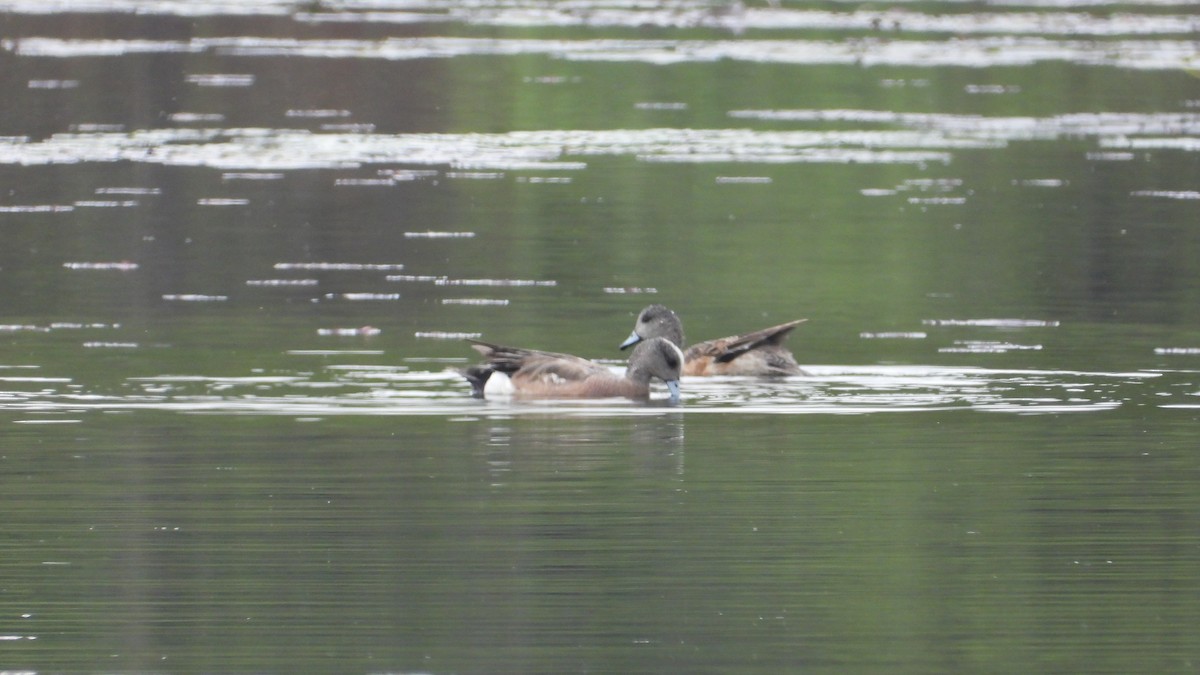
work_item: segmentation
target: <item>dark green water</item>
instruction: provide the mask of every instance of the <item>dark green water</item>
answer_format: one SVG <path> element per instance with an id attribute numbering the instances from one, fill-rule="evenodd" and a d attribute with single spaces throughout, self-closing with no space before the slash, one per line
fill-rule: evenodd
<path id="1" fill-rule="evenodd" d="M 375 672 L 400 667 L 426 672 L 606 672 L 955 671 L 1185 671 L 1194 666 L 1196 465 L 1190 437 L 1169 419 L 1134 420 L 1110 414 L 1030 417 L 954 412 L 855 416 L 666 415 L 609 419 L 411 417 L 305 423 L 282 418 L 193 418 L 156 414 L 105 417 L 74 426 L 7 431 L 4 464 L 5 559 L 6 663 L 41 670 Z"/>
<path id="2" fill-rule="evenodd" d="M 903 13 L 852 7 L 492 3 L 463 8 L 442 4 L 241 3 L 239 12 L 202 2 L 66 5 L 60 13 L 2 1 L 0 8 L 0 412 L 0 671 L 41 673 L 1196 672 L 1200 655 L 1200 467 L 1196 439 L 1200 398 L 1200 92 L 1189 4 L 1087 10 L 922 3 Z M 808 317 L 789 342 L 810 376 L 777 381 L 684 379 L 684 404 L 476 402 L 455 370 L 471 362 L 465 335 L 612 360 L 644 304 L 671 305 L 694 341 Z"/>

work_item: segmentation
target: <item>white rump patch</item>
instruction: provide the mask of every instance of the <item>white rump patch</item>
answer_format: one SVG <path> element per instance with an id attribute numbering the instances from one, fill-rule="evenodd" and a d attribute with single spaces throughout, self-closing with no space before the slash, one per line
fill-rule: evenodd
<path id="1" fill-rule="evenodd" d="M 495 370 L 488 378 L 483 391 L 485 399 L 506 398 L 510 398 L 515 394 L 515 389 L 510 378 L 507 374 Z"/>

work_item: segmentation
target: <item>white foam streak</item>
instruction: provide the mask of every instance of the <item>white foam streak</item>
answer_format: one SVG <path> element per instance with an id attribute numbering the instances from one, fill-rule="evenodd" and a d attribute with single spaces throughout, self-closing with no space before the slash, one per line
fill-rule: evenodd
<path id="1" fill-rule="evenodd" d="M 863 9 L 847 12 L 762 7 L 681 0 L 654 3 L 592 2 L 549 3 L 534 0 L 455 3 L 440 0 L 376 3 L 345 0 L 324 2 L 324 12 L 295 12 L 295 2 L 282 0 L 234 3 L 199 0 L 61 0 L 54 2 L 14 0 L 0 3 L 0 10 L 26 14 L 42 14 L 60 11 L 155 14 L 185 16 L 244 15 L 290 15 L 302 23 L 425 24 L 454 22 L 477 26 L 535 28 L 563 27 L 688 29 L 695 28 L 719 29 L 737 33 L 749 30 L 810 30 L 873 31 L 891 34 L 908 32 L 964 34 L 983 33 L 1087 35 L 1107 36 L 1139 34 L 1184 34 L 1198 30 L 1195 18 L 1185 15 L 1140 15 L 1124 13 L 1097 15 L 1079 12 L 951 12 L 928 14 L 900 9 L 877 10 Z M 1068 8 L 1115 4 L 1116 0 L 1004 0 L 993 5 L 1053 8 Z M 1133 5 L 1187 6 L 1186 0 L 1141 0 Z"/>
<path id="2" fill-rule="evenodd" d="M 63 133 L 40 141 L 0 144 L 0 163 L 29 165 L 127 161 L 179 166 L 204 166 L 245 171 L 224 173 L 225 178 L 282 178 L 269 170 L 313 168 L 357 168 L 365 164 L 403 163 L 449 167 L 448 177 L 499 179 L 509 170 L 580 170 L 587 164 L 576 160 L 596 156 L 632 156 L 644 162 L 869 163 L 913 163 L 948 162 L 953 151 L 1000 148 L 1011 142 L 1093 136 L 1105 148 L 1168 148 L 1200 152 L 1200 113 L 1106 113 L 1061 115 L 1043 118 L 907 113 L 867 110 L 798 110 L 736 110 L 729 113 L 732 119 L 800 123 L 844 122 L 891 129 L 820 130 L 682 129 L 545 130 L 487 134 L 402 134 L 316 133 L 305 130 L 257 128 L 207 129 L 178 128 L 117 132 Z M 3 206 L 11 212 L 72 210 L 74 205 Z M 209 197 L 197 202 L 210 206 L 248 205 L 247 199 Z"/>
<path id="3" fill-rule="evenodd" d="M 316 134 L 300 130 L 250 129 L 163 129 L 118 133 L 58 134 L 42 141 L 0 147 L 0 164 L 46 164 L 129 161 L 181 166 L 206 166 L 224 169 L 277 170 L 311 168 L 356 168 L 366 163 L 403 163 L 493 169 L 536 168 L 543 170 L 584 168 L 582 163 L 560 161 L 565 157 L 628 155 L 645 161 L 840 162 L 918 163 L 949 160 L 948 149 L 996 147 L 996 141 L 954 137 L 923 131 L 859 131 L 827 132 L 732 129 L 551 130 L 494 134 L 402 134 L 396 135 Z M 249 200 L 213 197 L 197 202 L 211 206 L 244 206 Z M 463 177 L 503 178 L 500 173 L 456 173 Z"/>
<path id="4" fill-rule="evenodd" d="M 291 14 L 296 6 L 294 0 L 256 0 L 252 3 L 241 0 L 7 0 L 0 3 L 0 11 L 33 15 L 67 13 L 113 13 L 155 15 L 167 15 L 196 17 L 222 15 L 260 15 L 279 16 Z"/>
<path id="5" fill-rule="evenodd" d="M 1029 35 L 960 38 L 962 24 L 957 24 L 952 41 L 861 38 L 834 40 L 623 40 L 493 39 L 448 37 L 394 38 L 376 41 L 356 40 L 309 40 L 258 37 L 198 38 L 187 41 L 117 40 L 78 40 L 34 37 L 2 41 L 0 48 L 25 56 L 56 58 L 123 55 L 133 53 L 214 53 L 222 56 L 407 60 L 480 56 L 542 55 L 552 58 L 586 61 L 635 61 L 659 65 L 712 62 L 720 60 L 801 65 L 832 64 L 861 66 L 956 67 L 984 68 L 1028 65 L 1049 61 L 1131 69 L 1185 69 L 1194 66 L 1200 46 L 1191 41 L 1055 39 Z M 1183 16 L 1165 31 L 1195 30 L 1195 20 Z M 242 76 L 208 82 L 223 86 L 246 86 L 253 83 Z M 1151 17 L 1138 17 L 1138 21 L 1112 21 L 1112 31 L 1127 25 L 1145 25 Z"/>
<path id="6" fill-rule="evenodd" d="M 394 415 L 529 414 L 621 416 L 669 414 L 815 414 L 838 415 L 963 411 L 1047 414 L 1108 411 L 1121 406 L 1141 389 L 1140 396 L 1156 396 L 1146 384 L 1164 375 L 1157 372 L 1088 372 L 1045 370 L 1019 370 L 926 366 L 806 366 L 813 375 L 765 381 L 757 378 L 684 378 L 685 403 L 679 407 L 663 407 L 659 399 L 647 405 L 621 400 L 490 403 L 469 399 L 467 382 L 453 369 L 411 372 L 401 365 L 330 364 L 315 373 L 229 377 L 174 375 L 129 378 L 129 382 L 138 393 L 118 397 L 84 393 L 71 380 L 37 380 L 49 388 L 38 393 L 13 392 L 0 397 L 0 409 L 77 416 L 92 411 L 109 412 L 145 409 L 205 414 L 313 416 L 318 415 Z M 384 356 L 381 350 L 345 349 L 341 350 L 289 350 L 287 354 L 302 357 Z M 478 335 L 466 333 L 422 333 L 418 337 L 457 340 Z M 1174 400 L 1158 403 L 1162 408 L 1191 402 Z M 465 359 L 441 359 L 459 366 Z M 656 386 L 653 396 L 662 399 L 663 390 Z M 432 361 L 412 357 L 405 362 Z"/>

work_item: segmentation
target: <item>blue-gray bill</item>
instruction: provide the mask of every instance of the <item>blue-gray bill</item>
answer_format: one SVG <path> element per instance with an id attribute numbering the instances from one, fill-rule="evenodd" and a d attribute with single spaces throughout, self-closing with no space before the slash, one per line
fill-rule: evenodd
<path id="1" fill-rule="evenodd" d="M 670 380 L 665 382 L 670 394 L 670 401 L 672 404 L 676 404 L 680 402 L 680 385 L 678 380 Z"/>

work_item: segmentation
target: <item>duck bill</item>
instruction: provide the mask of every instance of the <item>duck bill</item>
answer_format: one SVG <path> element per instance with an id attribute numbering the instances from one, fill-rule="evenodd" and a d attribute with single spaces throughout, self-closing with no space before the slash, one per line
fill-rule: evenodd
<path id="1" fill-rule="evenodd" d="M 624 342 L 619 345 L 619 348 L 622 350 L 626 349 L 642 341 L 644 339 L 634 331 L 630 335 Z"/>
<path id="2" fill-rule="evenodd" d="M 678 380 L 666 381 L 666 385 L 670 393 L 670 403 L 680 403 L 680 385 Z"/>

